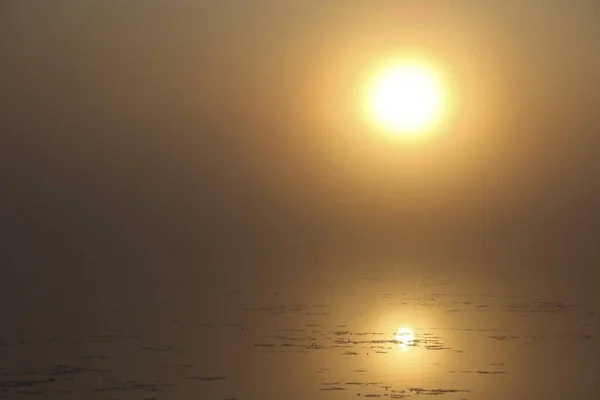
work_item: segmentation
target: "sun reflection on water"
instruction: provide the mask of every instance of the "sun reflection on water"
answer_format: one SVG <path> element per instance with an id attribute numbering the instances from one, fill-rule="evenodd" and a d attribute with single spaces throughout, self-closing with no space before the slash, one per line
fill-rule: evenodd
<path id="1" fill-rule="evenodd" d="M 397 344 L 399 349 L 403 351 L 408 351 L 415 343 L 415 335 L 413 330 L 407 327 L 399 328 L 395 335 Z"/>

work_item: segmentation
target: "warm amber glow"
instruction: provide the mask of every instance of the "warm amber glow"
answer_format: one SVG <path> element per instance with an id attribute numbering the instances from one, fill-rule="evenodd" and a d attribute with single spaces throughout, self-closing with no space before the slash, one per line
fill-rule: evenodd
<path id="1" fill-rule="evenodd" d="M 369 89 L 368 98 L 369 113 L 374 122 L 382 128 L 394 134 L 415 135 L 423 133 L 432 128 L 441 116 L 442 108 L 443 91 L 439 80 L 431 70 L 422 65 L 415 63 L 406 63 L 389 66 L 376 75 Z"/>

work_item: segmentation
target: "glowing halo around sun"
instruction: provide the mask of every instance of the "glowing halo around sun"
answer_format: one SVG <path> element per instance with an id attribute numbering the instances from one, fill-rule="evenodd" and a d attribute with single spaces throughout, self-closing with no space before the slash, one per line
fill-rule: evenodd
<path id="1" fill-rule="evenodd" d="M 444 99 L 444 91 L 439 78 L 432 69 L 415 62 L 405 62 L 387 66 L 375 74 L 368 88 L 367 99 L 367 111 L 371 120 L 382 129 L 392 134 L 406 136 L 420 136 L 433 128 L 442 116 Z"/>

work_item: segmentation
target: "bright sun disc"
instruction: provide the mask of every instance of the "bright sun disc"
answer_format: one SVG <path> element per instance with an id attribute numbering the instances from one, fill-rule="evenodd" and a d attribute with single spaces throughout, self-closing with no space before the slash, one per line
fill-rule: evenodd
<path id="1" fill-rule="evenodd" d="M 442 94 L 440 86 L 434 74 L 423 66 L 409 64 L 391 67 L 382 72 L 375 78 L 369 94 L 369 103 L 370 113 L 375 122 L 383 128 L 394 133 L 413 135 L 422 133 L 435 123 L 441 112 Z"/>

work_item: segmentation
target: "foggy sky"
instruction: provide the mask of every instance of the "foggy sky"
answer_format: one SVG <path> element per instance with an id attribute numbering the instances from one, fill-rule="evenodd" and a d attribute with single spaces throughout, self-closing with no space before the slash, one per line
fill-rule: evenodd
<path id="1" fill-rule="evenodd" d="M 4 265 L 26 265 L 34 263 L 107 264 L 191 263 L 209 257 L 287 257 L 339 252 L 409 254 L 419 257 L 505 258 L 509 260 L 568 260 L 586 265 L 594 258 L 600 215 L 600 51 L 600 7 L 593 1 L 218 1 L 146 0 L 116 1 L 7 1 L 0 3 L 0 107 L 1 257 Z M 351 92 L 378 57 L 398 52 L 420 53 L 437 63 L 450 79 L 456 110 L 440 139 L 416 147 L 393 143 L 359 121 L 353 109 Z"/>

